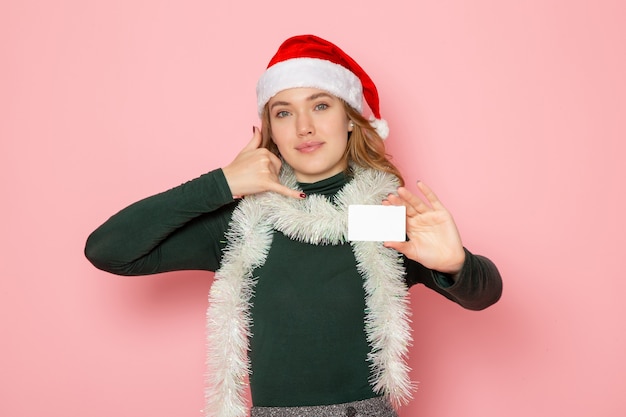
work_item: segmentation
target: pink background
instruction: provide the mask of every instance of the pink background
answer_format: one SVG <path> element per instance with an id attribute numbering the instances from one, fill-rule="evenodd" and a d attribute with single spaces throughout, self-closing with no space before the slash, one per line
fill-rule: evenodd
<path id="1" fill-rule="evenodd" d="M 203 401 L 204 316 L 212 275 L 195 271 L 134 278 L 116 277 L 94 269 L 82 256 L 84 241 L 91 230 L 124 205 L 228 163 L 249 138 L 255 122 L 255 82 L 280 42 L 290 35 L 311 32 L 337 42 L 365 67 L 380 88 L 382 113 L 391 126 L 388 147 L 410 183 L 420 178 L 431 185 L 454 214 L 468 248 L 493 258 L 506 280 L 502 301 L 484 312 L 468 312 L 421 287 L 411 290 L 416 341 L 411 350 L 411 364 L 420 387 L 413 402 L 402 410 L 401 416 L 447 417 L 588 416 L 626 416 L 626 313 L 624 267 L 626 201 L 624 195 L 626 136 L 626 7 L 622 1 L 488 0 L 403 1 L 249 1 L 247 5 L 235 1 L 73 0 L 4 0 L 0 5 L 0 87 L 1 189 L 0 416 L 199 416 Z"/>

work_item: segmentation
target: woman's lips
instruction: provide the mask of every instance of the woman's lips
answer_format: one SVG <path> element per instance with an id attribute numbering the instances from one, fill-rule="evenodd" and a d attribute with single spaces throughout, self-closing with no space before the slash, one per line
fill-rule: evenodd
<path id="1" fill-rule="evenodd" d="M 315 141 L 309 141 L 298 145 L 295 149 L 303 153 L 309 153 L 313 152 L 318 149 L 324 144 L 323 142 Z"/>

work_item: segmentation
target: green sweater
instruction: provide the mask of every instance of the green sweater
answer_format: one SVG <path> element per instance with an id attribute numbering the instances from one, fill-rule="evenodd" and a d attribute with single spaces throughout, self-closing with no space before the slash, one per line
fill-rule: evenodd
<path id="1" fill-rule="evenodd" d="M 364 332 L 365 300 L 362 277 L 356 271 L 356 263 L 349 243 L 338 245 L 312 245 L 292 240 L 276 231 L 265 264 L 253 272 L 258 279 L 253 299 L 252 315 L 253 319 L 250 356 L 252 372 L 250 378 L 252 398 L 254 406 L 296 406 L 344 403 L 376 396 L 369 383 L 369 364 L 366 357 L 370 349 Z M 222 171 L 218 169 L 180 186 L 135 203 L 116 214 L 90 235 L 85 251 L 87 257 L 97 268 L 120 275 L 142 275 L 178 270 L 203 270 L 214 271 L 219 268 L 229 221 L 237 202 L 233 200 Z M 502 285 L 498 271 L 489 260 L 467 252 L 465 264 L 455 283 L 449 276 L 432 271 L 413 261 L 405 259 L 407 286 L 422 283 L 467 308 L 477 310 L 487 307 L 499 299 Z M 331 199 L 348 180 L 343 173 L 314 184 L 300 184 L 305 194 L 323 194 Z"/>

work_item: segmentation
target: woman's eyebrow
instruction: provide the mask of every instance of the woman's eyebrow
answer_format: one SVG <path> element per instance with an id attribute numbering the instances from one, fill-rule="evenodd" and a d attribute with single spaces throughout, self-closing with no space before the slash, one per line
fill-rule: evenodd
<path id="1" fill-rule="evenodd" d="M 276 101 L 270 105 L 270 110 L 277 106 L 287 106 L 291 103 L 284 101 Z"/>
<path id="2" fill-rule="evenodd" d="M 321 97 L 326 97 L 331 99 L 334 97 L 333 96 L 329 94 L 322 91 L 323 92 L 319 93 L 312 94 L 306 98 L 306 101 L 311 101 L 316 100 Z M 288 106 L 292 104 L 287 101 L 274 101 L 270 106 L 270 110 L 277 106 Z"/>
<path id="3" fill-rule="evenodd" d="M 306 101 L 313 101 L 319 98 L 323 97 L 333 99 L 333 96 L 325 92 L 320 92 L 312 95 L 306 98 Z M 291 103 L 284 101 L 276 101 L 270 105 L 270 110 L 277 106 L 289 106 Z"/>
<path id="4" fill-rule="evenodd" d="M 307 98 L 307 101 L 312 101 L 322 97 L 332 98 L 334 97 L 329 94 L 324 92 L 320 92 L 312 95 Z"/>

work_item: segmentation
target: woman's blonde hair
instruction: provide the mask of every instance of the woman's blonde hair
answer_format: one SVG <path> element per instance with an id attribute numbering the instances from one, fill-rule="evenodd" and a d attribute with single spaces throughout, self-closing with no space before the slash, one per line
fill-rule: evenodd
<path id="1" fill-rule="evenodd" d="M 401 185 L 404 185 L 403 177 L 397 167 L 391 162 L 391 158 L 385 151 L 384 142 L 366 118 L 344 101 L 341 100 L 344 105 L 347 116 L 353 122 L 354 126 L 349 138 L 344 157 L 349 164 L 353 163 L 363 167 L 370 168 L 389 173 L 397 177 Z M 279 150 L 271 138 L 271 125 L 268 108 L 266 104 L 262 116 L 262 141 L 261 146 L 268 149 L 274 154 L 279 155 Z"/>

